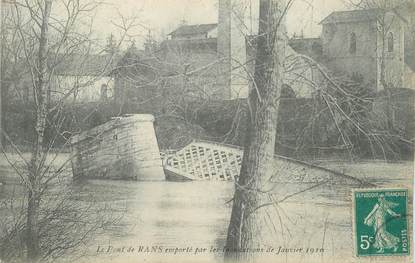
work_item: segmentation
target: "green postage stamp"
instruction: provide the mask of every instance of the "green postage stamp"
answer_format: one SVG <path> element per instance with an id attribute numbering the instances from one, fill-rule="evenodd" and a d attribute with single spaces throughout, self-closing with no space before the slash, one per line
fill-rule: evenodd
<path id="1" fill-rule="evenodd" d="M 410 245 L 407 215 L 408 191 L 405 189 L 358 189 L 353 191 L 354 223 L 355 250 L 357 256 L 376 256 L 399 255 L 408 255 L 410 252 Z"/>

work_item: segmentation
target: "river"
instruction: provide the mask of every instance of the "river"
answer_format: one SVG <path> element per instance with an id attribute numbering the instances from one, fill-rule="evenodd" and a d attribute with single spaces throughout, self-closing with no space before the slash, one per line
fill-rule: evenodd
<path id="1" fill-rule="evenodd" d="M 182 182 L 148 182 L 101 180 L 84 180 L 69 183 L 68 187 L 72 189 L 81 203 L 108 204 L 112 211 L 122 211 L 122 217 L 113 225 L 109 226 L 80 247 L 84 257 L 75 260 L 79 262 L 164 262 L 171 256 L 177 262 L 221 262 L 224 254 L 220 252 L 225 243 L 231 209 L 233 190 L 234 186 L 232 182 L 214 182 L 204 181 Z M 314 249 L 305 262 L 323 261 L 331 256 L 353 258 L 350 212 L 350 190 L 354 185 L 331 184 L 318 187 L 295 196 L 277 206 L 279 217 L 274 219 L 280 235 L 276 239 L 273 246 L 277 249 L 280 247 Z M 327 166 L 358 177 L 383 186 L 391 186 L 408 185 L 412 183 L 412 163 L 392 163 L 370 162 L 350 164 L 330 162 Z M 302 185 L 285 183 L 280 185 L 281 198 L 311 186 L 307 184 Z M 10 183 L 0 188 L 0 199 L 5 199 L 19 187 Z M 285 262 L 297 262 L 292 258 L 282 253 L 276 257 Z M 0 176 L 10 172 L 2 168 L 0 172 Z M 324 253 L 317 250 L 324 247 Z"/>

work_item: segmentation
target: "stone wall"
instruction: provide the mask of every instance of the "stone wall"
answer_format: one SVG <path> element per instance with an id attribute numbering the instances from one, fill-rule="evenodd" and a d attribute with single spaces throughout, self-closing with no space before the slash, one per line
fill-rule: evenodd
<path id="1" fill-rule="evenodd" d="M 358 73 L 364 76 L 366 83 L 376 83 L 377 75 L 377 60 L 376 56 L 377 42 L 376 23 L 364 21 L 365 22 L 356 22 L 332 24 L 323 25 L 322 37 L 323 51 L 324 57 L 327 59 L 329 68 L 337 72 L 342 72 L 350 74 Z M 354 54 L 350 52 L 350 41 L 352 32 L 356 35 L 356 51 Z"/>
<path id="2" fill-rule="evenodd" d="M 370 84 L 376 91 L 382 90 L 381 79 L 381 72 L 384 71 L 385 79 L 387 85 L 391 85 L 395 87 L 402 87 L 404 79 L 404 22 L 394 14 L 386 13 L 385 15 L 373 20 L 352 21 L 345 23 L 332 23 L 324 24 L 322 33 L 323 55 L 327 60 L 329 68 L 334 71 L 348 73 L 349 75 L 358 74 L 363 76 L 365 82 Z M 351 52 L 351 42 L 352 34 L 355 34 L 356 44 L 355 52 Z M 393 50 L 388 50 L 388 40 L 389 34 L 393 34 Z M 384 61 L 384 70 L 381 68 L 382 61 Z M 384 26 L 379 25 L 383 19 Z"/>
<path id="3" fill-rule="evenodd" d="M 137 114 L 114 118 L 106 123 L 72 137 L 71 141 L 73 153 L 77 156 L 72 160 L 72 166 L 74 177 L 101 178 L 121 179 L 148 180 L 164 180 L 164 174 L 160 157 L 159 150 L 153 124 L 154 119 L 153 115 Z"/>

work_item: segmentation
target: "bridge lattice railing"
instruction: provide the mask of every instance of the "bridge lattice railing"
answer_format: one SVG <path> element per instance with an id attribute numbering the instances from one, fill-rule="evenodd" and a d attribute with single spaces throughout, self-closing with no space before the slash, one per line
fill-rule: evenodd
<path id="1" fill-rule="evenodd" d="M 240 148 L 226 146 L 219 144 L 211 143 L 200 141 L 195 141 L 177 152 L 173 155 L 166 158 L 165 165 L 169 166 L 197 180 L 234 180 L 235 177 L 239 175 L 242 161 L 243 152 Z"/>

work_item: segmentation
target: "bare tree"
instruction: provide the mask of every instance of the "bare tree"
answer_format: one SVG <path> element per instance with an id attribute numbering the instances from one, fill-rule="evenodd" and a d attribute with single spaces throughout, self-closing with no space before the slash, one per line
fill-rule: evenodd
<path id="1" fill-rule="evenodd" d="M 39 258 L 39 234 L 38 225 L 39 207 L 40 197 L 39 199 L 40 189 L 39 183 L 41 168 L 41 155 L 43 151 L 44 131 L 45 131 L 47 111 L 47 60 L 49 19 L 52 5 L 52 1 L 44 1 L 43 14 L 41 25 L 41 30 L 39 39 L 38 64 L 37 81 L 34 88 L 35 90 L 35 100 L 37 104 L 35 134 L 35 141 L 31 156 L 29 174 L 28 178 L 29 188 L 27 214 L 27 237 L 26 241 L 27 251 L 27 256 L 29 261 L 37 262 Z"/>
<path id="2" fill-rule="evenodd" d="M 271 0 L 260 0 L 260 18 L 254 79 L 256 88 L 251 91 L 249 98 L 250 108 L 246 143 L 240 176 L 236 184 L 233 207 L 226 245 L 227 251 L 227 258 L 239 260 L 245 262 L 255 262 L 255 253 L 238 253 L 238 250 L 256 247 L 261 243 L 262 235 L 266 233 L 266 226 L 260 224 L 262 215 L 264 210 L 258 208 L 267 201 L 272 171 L 271 167 L 274 156 L 274 151 L 277 123 L 279 99 L 283 76 L 283 65 L 285 57 L 286 35 L 284 18 L 289 5 L 286 5 L 285 1 Z"/>
<path id="3" fill-rule="evenodd" d="M 86 57 L 97 49 L 97 41 L 92 37 L 91 30 L 92 20 L 91 13 L 102 3 L 93 1 L 69 0 L 54 1 L 50 0 L 34 1 L 12 1 L 8 6 L 13 11 L 8 16 L 2 17 L 2 24 L 5 22 L 10 30 L 1 32 L 6 42 L 17 44 L 4 49 L 2 40 L 2 52 L 7 53 L 2 58 L 2 65 L 5 58 L 14 57 L 15 63 L 20 65 L 24 72 L 28 72 L 24 77 L 28 79 L 33 104 L 24 105 L 28 108 L 32 107 L 34 119 L 34 134 L 29 158 L 3 129 L 2 133 L 15 154 L 11 155 L 2 147 L 3 155 L 20 178 L 25 194 L 26 201 L 17 204 L 11 200 L 11 209 L 16 213 L 5 226 L 5 236 L 1 236 L 1 254 L 6 253 L 9 258 L 21 257 L 21 254 L 10 252 L 22 246 L 27 260 L 31 262 L 47 261 L 60 255 L 71 249 L 75 249 L 95 231 L 112 222 L 114 218 L 85 216 L 96 212 L 92 212 L 94 205 L 84 207 L 74 200 L 74 192 L 67 189 L 68 185 L 64 179 L 69 173 L 67 167 L 73 156 L 69 156 L 61 164 L 57 161 L 63 152 L 68 148 L 72 131 L 65 130 L 63 125 L 66 120 L 63 111 L 69 97 L 86 87 L 105 74 L 112 63 L 113 56 L 103 66 L 100 75 L 82 82 L 76 81 L 73 86 L 61 91 L 60 97 L 53 99 L 50 95 L 52 90 L 56 88 L 53 81 L 56 76 L 56 69 L 73 54 L 81 54 Z M 131 28 L 136 26 L 135 18 L 121 17 L 121 24 L 117 25 L 121 32 L 118 48 Z M 79 214 L 91 220 L 84 226 L 74 230 L 80 221 Z M 60 137 L 67 138 L 61 147 L 55 148 L 55 142 Z M 45 134 L 47 128 L 54 131 L 54 135 L 46 139 Z M 59 241 L 65 234 L 74 234 L 63 242 Z M 52 15 L 54 6 L 60 10 L 57 15 Z M 8 76 L 1 75 L 2 81 Z M 14 238 L 14 242 L 10 242 L 10 238 Z M 11 248 L 9 244 L 17 244 Z M 16 91 L 21 87 L 15 86 Z M 14 159 L 20 159 L 17 163 Z"/>
<path id="4" fill-rule="evenodd" d="M 250 110 L 247 139 L 240 176 L 236 185 L 231 220 L 228 231 L 227 244 L 227 258 L 250 262 L 254 262 L 255 255 L 249 249 L 260 247 L 269 234 L 271 225 L 267 225 L 263 218 L 267 218 L 267 207 L 274 203 L 270 195 L 273 189 L 270 181 L 272 170 L 271 166 L 274 150 L 276 126 L 280 125 L 277 121 L 278 110 L 279 90 L 283 77 L 279 68 L 283 65 L 276 63 L 284 60 L 283 51 L 278 44 L 282 42 L 270 42 L 271 37 L 282 31 L 278 26 L 283 28 L 281 16 L 285 13 L 281 1 L 260 1 L 260 26 L 257 47 L 254 88 L 251 92 L 249 100 Z M 369 94 L 365 93 L 357 83 L 337 79 L 326 69 L 307 56 L 298 54 L 297 58 L 302 58 L 320 73 L 325 82 L 326 86 L 322 88 L 311 79 L 307 79 L 311 87 L 318 91 L 321 104 L 313 119 L 323 113 L 332 117 L 324 121 L 331 121 L 332 126 L 337 130 L 340 140 L 347 146 L 356 146 L 356 141 L 353 137 L 361 133 L 370 143 L 380 147 L 384 151 L 389 152 L 388 145 L 384 138 L 375 132 L 373 124 L 364 122 L 369 121 L 370 103 Z M 388 30 L 385 17 L 384 26 L 384 36 Z M 279 12 L 275 11 L 274 6 L 280 7 Z M 270 20 L 270 13 L 275 15 Z M 268 27 L 271 20 L 273 27 Z M 281 36 L 276 39 L 282 39 L 285 37 Z M 380 47 L 385 48 L 385 43 Z M 306 75 L 301 77 L 306 79 Z"/>

